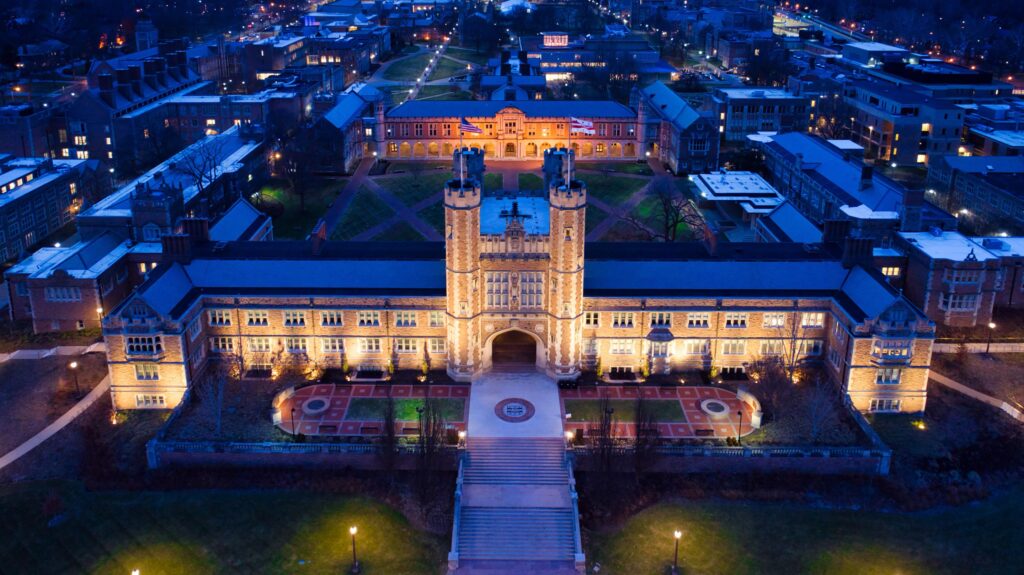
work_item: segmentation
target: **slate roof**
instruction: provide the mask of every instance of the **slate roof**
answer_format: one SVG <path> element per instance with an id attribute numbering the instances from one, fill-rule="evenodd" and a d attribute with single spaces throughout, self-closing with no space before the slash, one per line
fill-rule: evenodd
<path id="1" fill-rule="evenodd" d="M 760 219 L 759 223 L 769 229 L 779 241 L 789 241 L 803 243 L 817 243 L 822 241 L 822 232 L 808 219 L 788 201 L 785 201 L 769 214 Z"/>
<path id="2" fill-rule="evenodd" d="M 520 110 L 528 117 L 546 118 L 551 117 L 562 118 L 572 116 L 591 118 L 635 119 L 636 115 L 634 111 L 623 105 L 613 101 L 574 101 L 532 100 L 511 102 L 501 101 L 462 101 L 458 102 L 446 101 L 414 100 L 404 102 L 387 112 L 388 118 L 446 117 L 487 118 L 495 116 L 501 109 L 512 108 Z"/>
<path id="3" fill-rule="evenodd" d="M 258 227 L 263 224 L 268 217 L 259 211 L 245 199 L 239 198 L 220 218 L 210 230 L 210 240 L 215 241 L 225 241 L 248 240 Z"/>
<path id="4" fill-rule="evenodd" d="M 660 117 L 680 130 L 685 130 L 702 116 L 691 107 L 676 93 L 660 82 L 655 82 L 641 89 L 641 91 L 651 107 Z"/>

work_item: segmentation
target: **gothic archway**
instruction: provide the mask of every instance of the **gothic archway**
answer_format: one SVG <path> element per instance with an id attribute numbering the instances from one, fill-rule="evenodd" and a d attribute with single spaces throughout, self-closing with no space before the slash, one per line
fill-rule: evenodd
<path id="1" fill-rule="evenodd" d="M 492 335 L 484 345 L 484 368 L 489 369 L 544 368 L 546 364 L 546 353 L 543 341 L 535 334 L 519 329 L 511 328 Z"/>

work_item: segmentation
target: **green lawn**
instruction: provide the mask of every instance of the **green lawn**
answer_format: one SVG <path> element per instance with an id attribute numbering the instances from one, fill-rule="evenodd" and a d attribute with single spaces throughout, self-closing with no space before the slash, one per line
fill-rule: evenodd
<path id="1" fill-rule="evenodd" d="M 293 491 L 257 490 L 224 490 L 152 492 L 87 492 L 77 483 L 32 483 L 0 488 L 0 564 L 4 573 L 79 573 L 127 575 L 134 569 L 145 575 L 188 575 L 212 573 L 269 573 L 338 574 L 350 568 L 349 526 L 357 526 L 359 559 L 365 574 L 437 574 L 444 559 L 443 540 L 415 529 L 398 511 L 370 499 Z M 48 528 L 43 508 L 53 492 L 67 520 Z"/>
<path id="2" fill-rule="evenodd" d="M 284 213 L 273 221 L 274 237 L 278 239 L 305 239 L 311 231 L 317 220 L 323 216 L 346 184 L 347 180 L 341 179 L 320 180 L 312 184 L 306 193 L 304 198 L 305 210 L 301 209 L 301 200 L 299 196 L 288 192 L 286 183 L 279 181 L 273 181 L 258 192 L 265 197 L 284 205 Z"/>
<path id="3" fill-rule="evenodd" d="M 422 241 L 426 239 L 407 222 L 402 222 L 384 231 L 373 238 L 374 241 Z"/>
<path id="4" fill-rule="evenodd" d="M 490 57 L 490 54 L 486 52 L 478 52 L 472 49 L 460 48 L 452 46 L 449 46 L 446 51 L 446 55 L 461 60 L 474 63 L 482 66 L 487 64 Z"/>
<path id="5" fill-rule="evenodd" d="M 449 86 L 442 86 L 433 85 L 429 86 L 424 86 L 418 93 L 416 99 L 421 100 L 426 99 L 442 101 L 464 101 L 472 99 L 472 94 L 462 90 L 454 90 Z"/>
<path id="6" fill-rule="evenodd" d="M 429 224 L 440 233 L 443 233 L 445 215 L 444 210 L 443 202 L 438 202 L 421 210 L 417 214 L 422 220 Z"/>
<path id="7" fill-rule="evenodd" d="M 393 105 L 397 106 L 409 98 L 409 87 L 391 87 L 382 89 L 390 92 Z"/>
<path id="8" fill-rule="evenodd" d="M 586 229 L 586 233 L 590 233 L 594 229 L 610 215 L 608 213 L 592 205 L 586 207 L 585 219 Z"/>
<path id="9" fill-rule="evenodd" d="M 541 190 L 544 186 L 543 178 L 531 173 L 520 173 L 518 176 L 518 185 L 521 190 Z"/>
<path id="10" fill-rule="evenodd" d="M 504 180 L 502 174 L 498 173 L 484 173 L 483 186 L 486 191 L 502 190 L 504 187 Z"/>
<path id="11" fill-rule="evenodd" d="M 345 420 L 364 421 L 377 421 L 382 420 L 386 399 L 382 398 L 353 398 L 345 415 Z M 439 407 L 445 422 L 464 422 L 465 399 L 459 398 L 439 398 L 434 400 Z M 394 400 L 396 417 L 396 421 L 411 422 L 418 421 L 419 416 L 416 409 L 424 404 L 422 399 L 403 398 Z"/>
<path id="12" fill-rule="evenodd" d="M 617 176 L 609 176 L 598 174 L 577 174 L 578 178 L 587 184 L 589 194 L 612 205 L 619 205 L 631 197 L 649 182 L 645 179 Z"/>
<path id="13" fill-rule="evenodd" d="M 944 458 L 949 454 L 944 444 L 944 439 L 942 431 L 928 425 L 927 418 L 916 415 L 892 414 L 868 414 L 866 417 L 874 430 L 889 447 L 901 454 L 916 458 Z"/>
<path id="14" fill-rule="evenodd" d="M 413 82 L 422 75 L 430 60 L 432 53 L 423 53 L 398 60 L 391 64 L 382 74 L 383 79 L 393 81 L 402 81 Z"/>
<path id="15" fill-rule="evenodd" d="M 785 574 L 807 573 L 837 575 L 973 573 L 978 574 L 1021 573 L 1020 556 L 1015 550 L 1024 545 L 1024 529 L 1020 529 L 1019 518 L 1024 512 L 1024 492 L 1019 489 L 976 505 L 915 514 L 820 509 L 794 505 L 705 502 L 690 501 L 659 504 L 639 513 L 613 532 L 592 534 L 588 559 L 602 563 L 602 575 L 664 575 L 673 554 L 673 530 L 681 529 L 680 573 Z"/>
<path id="16" fill-rule="evenodd" d="M 564 404 L 566 413 L 572 413 L 572 421 L 598 422 L 600 418 L 600 401 L 595 399 L 565 399 Z M 686 422 L 685 415 L 678 400 L 645 400 L 646 406 L 653 413 L 656 420 L 660 422 Z M 614 411 L 614 417 L 616 421 L 624 423 L 635 422 L 637 401 L 629 399 L 614 399 L 609 401 L 609 405 Z"/>
<path id="17" fill-rule="evenodd" d="M 641 201 L 633 210 L 633 214 L 641 221 L 645 223 L 654 230 L 660 232 L 664 227 L 665 219 L 664 210 L 661 200 L 656 197 L 648 197 Z M 688 231 L 688 225 L 684 222 L 680 222 L 676 227 L 676 237 L 682 237 Z"/>
<path id="18" fill-rule="evenodd" d="M 469 73 L 465 65 L 455 61 L 443 55 L 429 76 L 428 81 L 446 79 L 452 76 Z"/>
<path id="19" fill-rule="evenodd" d="M 441 193 L 445 184 L 451 177 L 451 173 L 446 170 L 438 170 L 422 170 L 418 173 L 413 172 L 406 175 L 375 179 L 375 182 L 382 188 L 394 195 L 406 205 L 411 206 L 432 196 Z"/>
<path id="20" fill-rule="evenodd" d="M 617 161 L 613 162 L 598 163 L 596 162 L 579 162 L 575 164 L 575 167 L 580 170 L 609 171 L 618 173 L 649 176 L 655 175 L 646 163 L 626 162 Z"/>
<path id="21" fill-rule="evenodd" d="M 358 191 L 341 218 L 331 235 L 332 240 L 347 240 L 389 218 L 394 215 L 393 210 L 382 200 L 369 190 L 364 187 Z"/>

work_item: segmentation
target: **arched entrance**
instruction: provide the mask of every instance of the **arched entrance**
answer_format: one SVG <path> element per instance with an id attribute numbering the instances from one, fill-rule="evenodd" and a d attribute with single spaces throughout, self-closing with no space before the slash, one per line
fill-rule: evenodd
<path id="1" fill-rule="evenodd" d="M 546 357 L 543 343 L 536 335 L 517 329 L 508 329 L 492 336 L 485 345 L 484 367 L 493 369 L 510 368 L 521 368 L 544 367 Z"/>

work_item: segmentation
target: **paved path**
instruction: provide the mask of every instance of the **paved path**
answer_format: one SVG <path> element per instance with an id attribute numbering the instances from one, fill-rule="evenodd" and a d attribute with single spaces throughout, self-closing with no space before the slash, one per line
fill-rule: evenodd
<path id="1" fill-rule="evenodd" d="M 948 388 L 952 389 L 960 393 L 999 409 L 1017 421 L 1024 423 L 1024 412 L 1017 408 L 1002 400 L 983 393 L 949 378 L 939 373 L 932 369 L 929 374 L 929 378 Z"/>
<path id="2" fill-rule="evenodd" d="M 87 395 L 68 411 L 37 434 L 0 458 L 0 471 L 19 459 L 60 431 L 88 409 L 98 399 L 110 390 L 110 379 L 109 374 Z"/>
<path id="3" fill-rule="evenodd" d="M 342 215 L 356 193 L 363 185 L 368 180 L 367 177 L 375 162 L 375 158 L 366 158 L 361 161 L 356 170 L 345 186 L 323 216 L 325 222 L 328 239 L 340 220 Z"/>
<path id="4" fill-rule="evenodd" d="M 468 435 L 475 438 L 498 438 L 523 437 L 563 438 L 563 426 L 558 387 L 553 380 L 540 373 L 504 373 L 490 372 L 472 382 L 469 412 Z M 537 411 L 529 420 L 519 423 L 510 423 L 499 418 L 495 412 L 495 406 L 501 401 L 510 398 L 520 398 L 531 402 Z"/>
<path id="5" fill-rule="evenodd" d="M 592 194 L 588 196 L 588 204 L 592 205 L 610 214 L 586 235 L 586 241 L 594 241 L 598 240 L 609 232 L 614 225 L 620 221 L 624 221 L 638 204 L 647 197 L 649 190 L 649 184 L 643 187 L 622 203 L 617 206 L 613 206 L 593 196 Z M 656 232 L 648 228 L 649 232 L 653 234 Z"/>
<path id="6" fill-rule="evenodd" d="M 98 342 L 87 346 L 60 346 L 48 349 L 23 349 L 8 353 L 0 353 L 0 364 L 4 363 L 11 360 L 29 360 L 40 359 L 53 356 L 66 356 L 81 355 L 89 353 L 106 353 L 106 342 Z"/>
<path id="7" fill-rule="evenodd" d="M 396 213 L 392 217 L 353 237 L 353 240 L 360 241 L 369 240 L 386 230 L 402 222 L 407 223 L 428 240 L 433 241 L 439 241 L 443 239 L 440 233 L 420 218 L 414 209 L 407 206 L 389 191 L 379 185 L 373 179 L 366 179 L 364 184 L 390 207 Z M 427 200 L 414 204 L 414 207 L 419 206 Z M 434 198 L 439 194 L 433 194 L 429 200 Z M 431 201 L 427 206 L 435 202 Z"/>

